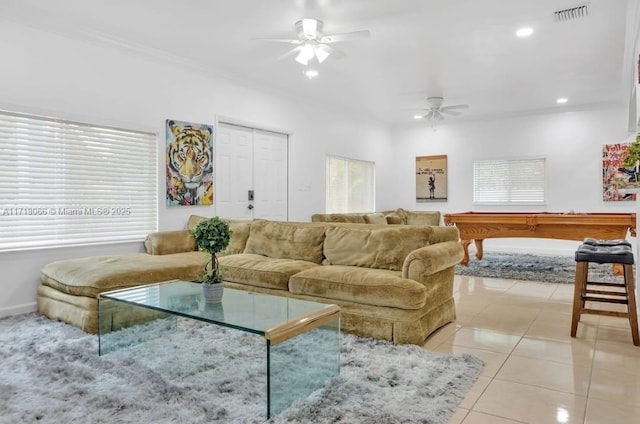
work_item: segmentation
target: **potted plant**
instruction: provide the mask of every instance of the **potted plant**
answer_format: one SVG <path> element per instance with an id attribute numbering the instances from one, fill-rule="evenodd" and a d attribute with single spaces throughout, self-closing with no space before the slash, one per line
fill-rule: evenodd
<path id="1" fill-rule="evenodd" d="M 229 243 L 231 235 L 231 231 L 227 223 L 218 217 L 216 216 L 199 223 L 192 231 L 196 242 L 201 251 L 210 254 L 210 259 L 204 267 L 201 281 L 205 298 L 207 302 L 220 302 L 222 295 L 222 274 L 216 254 L 226 249 Z"/>
<path id="2" fill-rule="evenodd" d="M 623 159 L 622 166 L 633 174 L 629 180 L 629 184 L 624 184 L 622 188 L 638 188 L 640 184 L 640 135 L 637 135 L 635 141 L 631 144 L 629 148 L 625 153 L 622 159 Z"/>

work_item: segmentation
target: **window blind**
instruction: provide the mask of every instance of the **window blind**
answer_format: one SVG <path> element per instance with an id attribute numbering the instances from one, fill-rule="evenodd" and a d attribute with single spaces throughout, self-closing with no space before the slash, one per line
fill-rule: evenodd
<path id="1" fill-rule="evenodd" d="M 539 205 L 545 203 L 545 158 L 522 158 L 518 159 L 483 160 L 474 162 L 474 204 L 490 204 L 511 205 L 515 204 L 526 205 Z"/>
<path id="2" fill-rule="evenodd" d="M 157 150 L 155 134 L 127 130 L 37 116 L 0 111 L 0 251 L 80 244 L 87 244 L 141 240 L 150 232 L 157 231 Z"/>
<path id="3" fill-rule="evenodd" d="M 328 156 L 326 160 L 326 213 L 366 212 L 375 210 L 375 163 L 371 162 L 332 156 Z"/>

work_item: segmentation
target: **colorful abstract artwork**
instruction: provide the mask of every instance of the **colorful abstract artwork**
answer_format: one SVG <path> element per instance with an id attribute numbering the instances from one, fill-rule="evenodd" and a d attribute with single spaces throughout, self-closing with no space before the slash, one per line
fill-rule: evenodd
<path id="1" fill-rule="evenodd" d="M 602 160 L 603 184 L 603 201 L 632 201 L 636 199 L 636 194 L 625 189 L 638 183 L 638 175 L 637 166 L 631 166 L 627 167 L 624 163 L 632 146 L 632 143 L 617 143 L 603 145 Z"/>
<path id="2" fill-rule="evenodd" d="M 168 206 L 212 205 L 214 186 L 213 178 L 214 156 L 213 125 L 191 123 L 172 120 L 166 120 L 166 200 Z"/>

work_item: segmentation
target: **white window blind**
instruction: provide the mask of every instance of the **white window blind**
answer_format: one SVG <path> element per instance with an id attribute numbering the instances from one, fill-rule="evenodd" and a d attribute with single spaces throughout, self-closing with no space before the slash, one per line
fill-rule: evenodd
<path id="1" fill-rule="evenodd" d="M 375 205 L 375 164 L 371 162 L 338 157 L 332 156 L 328 156 L 326 160 L 326 213 L 369 212 L 374 211 Z"/>
<path id="2" fill-rule="evenodd" d="M 78 244 L 88 244 L 140 240 L 150 232 L 157 231 L 157 143 L 155 134 L 139 132 L 29 115 L 0 111 L 0 251 Z"/>
<path id="3" fill-rule="evenodd" d="M 545 158 L 520 158 L 516 159 L 482 160 L 474 162 L 474 204 L 525 205 L 540 205 L 545 203 Z"/>

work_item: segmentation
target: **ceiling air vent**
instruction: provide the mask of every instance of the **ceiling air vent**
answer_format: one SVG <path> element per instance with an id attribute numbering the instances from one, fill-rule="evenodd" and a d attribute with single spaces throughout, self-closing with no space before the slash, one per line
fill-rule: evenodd
<path id="1" fill-rule="evenodd" d="M 555 22 L 561 22 L 584 18 L 588 16 L 588 11 L 587 4 L 561 10 L 554 12 Z"/>

